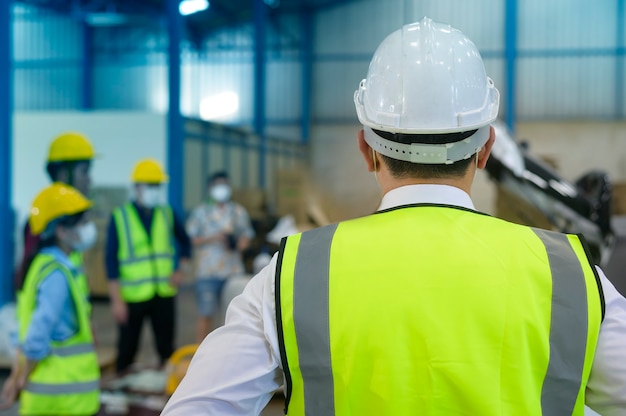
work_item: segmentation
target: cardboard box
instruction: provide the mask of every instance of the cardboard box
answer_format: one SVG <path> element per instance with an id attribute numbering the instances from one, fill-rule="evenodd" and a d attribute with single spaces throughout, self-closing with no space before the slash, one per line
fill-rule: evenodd
<path id="1" fill-rule="evenodd" d="M 626 215 L 626 182 L 616 182 L 612 184 L 612 190 L 611 211 L 612 215 Z"/>
<path id="2" fill-rule="evenodd" d="M 91 220 L 95 223 L 98 233 L 98 237 L 95 245 L 83 254 L 84 270 L 89 284 L 91 295 L 98 297 L 108 297 L 108 288 L 104 257 L 105 246 L 108 226 L 113 209 L 124 204 L 128 201 L 128 191 L 126 187 L 93 187 L 91 194 L 91 199 L 94 205 L 90 212 Z"/>
<path id="3" fill-rule="evenodd" d="M 304 223 L 308 222 L 307 215 L 307 205 L 308 175 L 304 169 L 285 169 L 276 171 L 276 214 L 280 217 L 287 215 L 292 215 L 297 223 Z"/>
<path id="4" fill-rule="evenodd" d="M 232 199 L 244 207 L 247 211 L 251 219 L 261 219 L 267 215 L 266 202 L 266 194 L 264 190 L 256 188 L 242 188 L 233 190 Z"/>

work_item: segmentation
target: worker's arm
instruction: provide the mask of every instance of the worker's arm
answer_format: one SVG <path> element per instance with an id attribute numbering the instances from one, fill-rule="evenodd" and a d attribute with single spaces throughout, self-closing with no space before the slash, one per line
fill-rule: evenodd
<path id="1" fill-rule="evenodd" d="M 182 283 L 186 274 L 190 271 L 191 263 L 191 257 L 192 243 L 183 223 L 175 213 L 173 213 L 173 228 L 174 236 L 179 248 L 176 269 L 172 275 L 171 278 L 170 284 L 175 287 L 179 287 Z"/>
<path id="2" fill-rule="evenodd" d="M 236 247 L 239 252 L 243 252 L 249 247 L 251 242 L 254 237 L 255 233 L 250 221 L 249 215 L 244 207 L 236 204 L 236 227 L 238 238 Z"/>
<path id="3" fill-rule="evenodd" d="M 626 299 L 618 293 L 614 286 L 606 277 L 602 271 L 598 268 L 606 304 L 605 317 L 601 327 L 590 377 L 587 385 L 586 396 L 586 405 L 604 416 L 625 415 L 626 411 Z"/>
<path id="4" fill-rule="evenodd" d="M 107 277 L 110 303 L 113 316 L 116 322 L 122 324 L 126 323 L 128 316 L 127 306 L 121 295 L 119 281 L 120 272 L 118 255 L 119 247 L 119 242 L 114 219 L 112 215 L 107 231 L 107 237 L 105 249 L 105 265 L 107 273 Z"/>
<path id="5" fill-rule="evenodd" d="M 0 410 L 6 410 L 13 406 L 17 400 L 21 391 L 23 390 L 31 373 L 33 372 L 39 361 L 37 360 L 30 360 L 25 357 L 19 349 L 18 349 L 12 364 L 11 371 L 3 386 L 0 396 Z"/>
<path id="6" fill-rule="evenodd" d="M 193 210 L 188 219 L 185 229 L 191 240 L 192 247 L 197 247 L 214 243 L 226 243 L 226 236 L 222 231 L 204 235 L 201 224 L 206 213 L 202 205 Z"/>
<path id="7" fill-rule="evenodd" d="M 237 415 L 259 415 L 270 399 L 274 391 L 282 384 L 283 379 L 280 362 L 275 319 L 274 294 L 274 275 L 276 264 L 276 255 L 270 264 L 252 279 L 242 294 L 231 302 L 226 315 L 226 324 L 209 334 L 196 352 L 185 377 L 167 404 L 162 414 L 167 416 L 208 415 L 232 416 Z"/>
<path id="8" fill-rule="evenodd" d="M 23 342 L 17 349 L 10 374 L 3 386 L 1 394 L 0 410 L 8 409 L 14 404 L 20 392 L 25 386 L 30 375 L 40 361 L 49 355 L 54 330 L 57 337 L 69 338 L 78 331 L 78 327 L 62 327 L 61 331 L 58 326 L 64 310 L 68 308 L 72 301 L 66 276 L 59 270 L 55 270 L 42 280 L 37 291 L 36 305 Z"/>
<path id="9" fill-rule="evenodd" d="M 74 327 L 67 327 L 67 323 L 60 324 L 63 312 L 74 306 L 67 278 L 61 270 L 56 269 L 41 281 L 37 290 L 36 305 L 31 317 L 26 334 L 20 344 L 20 349 L 27 359 L 33 361 L 38 361 L 49 355 L 52 343 L 53 333 L 57 337 L 61 337 L 65 340 L 78 332 L 78 319 L 74 323 Z"/>
<path id="10" fill-rule="evenodd" d="M 179 256 L 182 261 L 186 261 L 190 260 L 191 256 L 191 241 L 189 236 L 185 229 L 185 227 L 181 221 L 176 214 L 173 214 L 173 219 L 174 237 L 177 242 L 180 249 Z"/>

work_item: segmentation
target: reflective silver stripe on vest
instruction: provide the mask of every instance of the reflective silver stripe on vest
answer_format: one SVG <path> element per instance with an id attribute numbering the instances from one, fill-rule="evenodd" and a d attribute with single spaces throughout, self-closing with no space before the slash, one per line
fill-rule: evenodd
<path id="1" fill-rule="evenodd" d="M 582 376 L 586 355 L 588 324 L 588 309 L 586 283 L 583 269 L 566 235 L 538 229 L 532 229 L 546 246 L 552 277 L 552 300 L 550 334 L 550 358 L 542 390 L 542 415 L 571 415 L 575 407 L 582 381 Z"/>
<path id="2" fill-rule="evenodd" d="M 159 254 L 155 255 L 145 256 L 139 257 L 135 257 L 128 260 L 123 260 L 118 263 L 122 265 L 127 265 L 136 263 L 137 262 L 141 262 L 147 260 L 154 260 L 163 259 L 170 260 L 172 257 L 172 255 L 164 254 Z"/>
<path id="3" fill-rule="evenodd" d="M 169 283 L 171 278 L 167 277 L 159 278 L 147 277 L 149 278 L 144 278 L 130 281 L 122 280 L 119 282 L 120 286 L 129 287 L 134 286 L 138 286 L 147 283 Z"/>
<path id="4" fill-rule="evenodd" d="M 329 308 L 329 272 L 331 243 L 335 232 L 337 228 L 336 224 L 303 233 L 300 241 L 296 259 L 294 274 L 293 312 L 300 367 L 303 381 L 305 411 L 306 415 L 334 415 L 334 387 L 330 351 Z"/>
<path id="5" fill-rule="evenodd" d="M 76 355 L 95 352 L 93 344 L 89 343 L 87 344 L 80 344 L 63 347 L 52 347 L 50 351 L 51 354 L 62 357 L 66 357 Z"/>
<path id="6" fill-rule="evenodd" d="M 25 386 L 24 390 L 34 394 L 51 395 L 59 395 L 83 393 L 91 392 L 99 389 L 99 380 L 94 381 L 64 384 L 52 384 L 29 382 Z"/>

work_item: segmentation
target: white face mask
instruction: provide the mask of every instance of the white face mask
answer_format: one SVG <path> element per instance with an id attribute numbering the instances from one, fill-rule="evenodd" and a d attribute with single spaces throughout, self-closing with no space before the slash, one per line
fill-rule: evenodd
<path id="1" fill-rule="evenodd" d="M 231 189 L 228 185 L 224 184 L 217 184 L 212 187 L 210 191 L 211 198 L 217 202 L 222 203 L 229 201 L 231 196 Z"/>
<path id="2" fill-rule="evenodd" d="M 96 242 L 97 238 L 97 229 L 95 223 L 90 221 L 76 228 L 76 232 L 78 239 L 72 243 L 72 248 L 76 251 L 83 252 L 87 250 L 93 246 Z"/>
<path id="3" fill-rule="evenodd" d="M 161 204 L 162 204 L 162 189 L 159 187 L 147 186 L 143 186 L 140 191 L 140 201 L 142 205 L 146 208 L 153 208 Z"/>

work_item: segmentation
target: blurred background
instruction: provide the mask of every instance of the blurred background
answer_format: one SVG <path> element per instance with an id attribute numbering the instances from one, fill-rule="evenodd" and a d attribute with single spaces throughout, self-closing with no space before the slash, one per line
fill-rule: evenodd
<path id="1" fill-rule="evenodd" d="M 355 149 L 358 126 L 352 94 L 364 76 L 375 48 L 389 32 L 425 16 L 460 29 L 475 42 L 502 97 L 500 116 L 511 137 L 560 179 L 574 183 L 588 172 L 600 170 L 611 182 L 611 216 L 626 214 L 626 69 L 625 0 L 590 1 L 574 0 L 472 0 L 4 0 L 0 1 L 0 284 L 0 304 L 13 300 L 12 273 L 21 252 L 21 233 L 33 196 L 48 183 L 43 166 L 50 141 L 63 131 L 76 130 L 90 138 L 98 154 L 92 173 L 96 216 L 103 228 L 112 208 L 127 200 L 131 167 L 139 159 L 150 156 L 164 163 L 170 176 L 168 200 L 178 212 L 187 213 L 205 198 L 205 179 L 213 171 L 228 170 L 234 190 L 234 199 L 246 207 L 261 240 L 279 217 L 290 214 L 302 229 L 374 212 L 380 199 L 377 185 Z M 472 195 L 479 211 L 564 230 L 546 211 L 527 200 L 529 207 L 509 203 L 497 175 L 480 174 Z M 97 245 L 88 268 L 93 294 L 106 296 L 106 285 Z"/>

